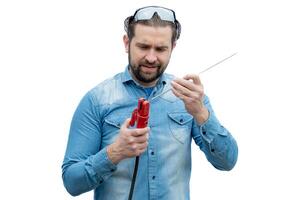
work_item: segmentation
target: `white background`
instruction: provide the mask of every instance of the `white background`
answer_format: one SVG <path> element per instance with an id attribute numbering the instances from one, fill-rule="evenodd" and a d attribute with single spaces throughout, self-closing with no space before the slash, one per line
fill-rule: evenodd
<path id="1" fill-rule="evenodd" d="M 130 1 L 81 1 L 75 0 L 29 1 L 3 0 L 0 4 L 0 146 L 1 161 L 0 168 L 1 199 L 92 199 L 92 192 L 73 198 L 65 191 L 61 178 L 61 165 L 67 140 L 70 121 L 74 111 L 81 98 L 87 91 L 98 83 L 123 70 L 127 63 L 127 55 L 122 45 L 123 27 L 123 20 L 134 12 L 136 8 L 150 4 L 167 6 L 174 9 L 182 26 L 182 35 L 172 56 L 168 71 L 178 76 L 193 72 L 197 73 L 206 67 L 233 53 L 238 52 L 236 56 L 201 76 L 204 86 L 219 119 L 232 133 L 238 142 L 239 148 L 239 161 L 231 172 L 217 171 L 207 162 L 202 152 L 193 144 L 193 164 L 191 184 L 191 199 L 229 200 L 254 199 L 299 199 L 300 166 L 299 157 L 299 111 L 299 66 L 300 39 L 299 22 L 300 16 L 297 1 L 256 0 L 248 1 L 235 0 L 221 1 L 192 1 L 184 0 L 145 1 L 140 0 Z"/>

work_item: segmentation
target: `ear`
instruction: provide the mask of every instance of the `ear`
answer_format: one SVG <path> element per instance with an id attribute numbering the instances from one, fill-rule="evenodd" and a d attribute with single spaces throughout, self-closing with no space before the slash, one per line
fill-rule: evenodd
<path id="1" fill-rule="evenodd" d="M 176 46 L 176 42 L 177 41 L 173 42 L 172 47 L 172 52 L 173 50 Z"/>
<path id="2" fill-rule="evenodd" d="M 129 51 L 129 39 L 126 33 L 123 37 L 123 41 L 125 48 L 126 53 L 130 52 Z"/>

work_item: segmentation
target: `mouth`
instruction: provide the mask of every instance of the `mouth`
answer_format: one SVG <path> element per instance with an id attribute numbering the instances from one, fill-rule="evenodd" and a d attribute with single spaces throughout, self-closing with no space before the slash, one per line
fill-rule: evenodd
<path id="1" fill-rule="evenodd" d="M 140 64 L 141 71 L 143 71 L 145 73 L 152 73 L 157 72 L 158 67 L 156 66 L 141 65 Z"/>

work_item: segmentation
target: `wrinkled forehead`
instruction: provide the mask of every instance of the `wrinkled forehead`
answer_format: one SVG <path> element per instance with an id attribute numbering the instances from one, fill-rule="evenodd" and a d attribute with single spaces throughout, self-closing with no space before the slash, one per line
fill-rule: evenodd
<path id="1" fill-rule="evenodd" d="M 141 24 L 137 24 L 135 27 L 135 33 L 133 39 L 133 40 L 137 42 L 148 43 L 154 43 L 157 45 L 161 45 L 165 46 L 167 45 L 171 45 L 172 35 L 172 30 L 171 26 L 149 26 Z"/>

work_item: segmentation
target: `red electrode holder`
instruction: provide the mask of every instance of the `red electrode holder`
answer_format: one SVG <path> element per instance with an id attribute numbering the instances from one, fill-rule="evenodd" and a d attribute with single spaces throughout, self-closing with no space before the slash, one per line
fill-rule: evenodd
<path id="1" fill-rule="evenodd" d="M 144 98 L 140 98 L 138 101 L 138 105 L 136 109 L 133 111 L 130 123 L 130 126 L 134 126 L 136 122 L 136 128 L 143 128 L 147 127 L 148 123 L 149 115 L 149 111 L 150 105 L 149 101 L 145 100 Z"/>
<path id="2" fill-rule="evenodd" d="M 130 122 L 130 126 L 134 126 L 136 123 L 136 128 L 143 128 L 147 127 L 148 123 L 149 115 L 149 108 L 150 106 L 149 101 L 145 100 L 144 98 L 140 98 L 138 101 L 138 105 L 136 109 L 132 112 L 132 116 Z M 139 156 L 137 156 L 135 162 L 135 164 L 133 176 L 131 184 L 130 189 L 128 200 L 132 200 L 133 193 L 136 179 L 138 169 L 139 161 Z"/>

